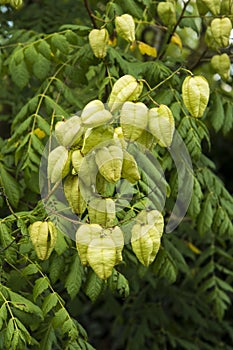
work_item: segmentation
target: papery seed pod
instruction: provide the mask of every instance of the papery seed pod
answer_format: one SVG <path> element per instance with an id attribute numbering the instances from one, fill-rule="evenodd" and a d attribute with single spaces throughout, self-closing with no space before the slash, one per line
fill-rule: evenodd
<path id="1" fill-rule="evenodd" d="M 108 181 L 113 183 L 118 181 L 120 179 L 123 161 L 123 152 L 121 148 L 117 146 L 113 145 L 108 146 L 110 147 L 103 147 L 99 149 L 97 149 L 95 158 L 99 171 L 104 178 Z"/>
<path id="2" fill-rule="evenodd" d="M 103 230 L 101 226 L 97 224 L 82 224 L 78 229 L 76 233 L 76 245 L 79 255 L 81 262 L 83 265 L 87 265 L 88 262 L 87 257 L 87 250 L 90 243 L 94 238 L 99 238 L 101 235 Z"/>
<path id="3" fill-rule="evenodd" d="M 211 12 L 212 12 L 213 15 L 219 15 L 220 11 L 221 3 L 221 1 L 217 0 L 201 0 L 201 1 L 207 9 Z"/>
<path id="4" fill-rule="evenodd" d="M 49 153 L 48 160 L 48 177 L 52 183 L 62 180 L 68 173 L 70 166 L 69 152 L 66 148 L 62 146 L 58 146 L 53 150 Z"/>
<path id="5" fill-rule="evenodd" d="M 227 17 L 223 17 L 225 18 L 216 18 L 212 20 L 210 25 L 207 29 L 205 39 L 208 46 L 214 49 L 224 48 L 228 46 L 229 46 L 229 41 L 230 35 L 232 28 L 231 20 Z"/>
<path id="6" fill-rule="evenodd" d="M 94 189 L 96 185 L 96 177 L 98 173 L 98 167 L 95 160 L 95 154 L 93 153 L 91 153 L 84 157 L 83 156 L 83 160 L 79 168 L 79 178 L 82 182 L 87 188 L 92 188 Z"/>
<path id="7" fill-rule="evenodd" d="M 92 240 L 88 246 L 87 253 L 87 258 L 88 262 L 94 271 L 100 278 L 105 280 L 106 279 L 112 274 L 113 267 L 115 266 L 116 262 L 116 250 L 114 241 L 109 237 L 101 236 L 103 237 L 96 238 Z"/>
<path id="8" fill-rule="evenodd" d="M 102 28 L 104 29 L 93 29 L 89 34 L 89 42 L 94 54 L 97 58 L 101 58 L 101 59 L 105 57 L 107 52 L 107 48 L 109 40 L 109 36 L 108 32 L 106 28 Z"/>
<path id="9" fill-rule="evenodd" d="M 143 265 L 147 267 L 148 266 L 153 262 L 157 254 L 160 247 L 161 239 L 160 234 L 156 228 L 156 227 L 149 225 L 147 225 L 135 224 L 132 229 L 131 243 L 132 247 L 133 250 L 138 259 Z"/>
<path id="10" fill-rule="evenodd" d="M 56 243 L 57 236 L 57 232 L 56 228 L 52 222 L 48 221 L 48 222 L 37 221 L 35 222 L 29 226 L 29 232 L 32 243 L 35 249 L 37 255 L 39 259 L 44 260 L 48 259 L 53 250 L 54 247 Z"/>
<path id="11" fill-rule="evenodd" d="M 81 125 L 81 120 L 79 116 L 74 116 L 70 118 L 63 122 L 57 122 L 55 126 L 55 134 L 57 139 L 60 144 L 61 145 L 65 147 L 70 147 L 78 143 L 84 131 L 84 130 Z"/>
<path id="12" fill-rule="evenodd" d="M 120 121 L 123 133 L 124 136 L 126 140 L 133 141 L 137 140 L 141 135 L 144 130 L 146 129 L 148 122 L 148 109 L 144 103 L 139 102 L 135 103 L 133 102 L 125 102 L 122 107 L 120 114 Z"/>
<path id="13" fill-rule="evenodd" d="M 96 127 L 107 123 L 112 119 L 112 116 L 110 112 L 106 110 L 103 103 L 99 100 L 92 100 L 94 101 L 89 102 L 84 108 L 81 115 L 81 121 L 83 126 L 90 128 Z"/>
<path id="14" fill-rule="evenodd" d="M 90 223 L 95 223 L 107 228 L 110 227 L 114 226 L 116 222 L 116 218 L 115 201 L 110 198 L 105 198 L 107 199 L 101 198 L 93 198 L 89 203 L 88 208 L 88 212 Z"/>
<path id="15" fill-rule="evenodd" d="M 116 31 L 119 36 L 123 38 L 127 41 L 132 43 L 133 42 L 135 41 L 135 25 L 134 20 L 132 16 L 128 14 L 124 14 L 120 16 L 116 16 L 115 21 Z"/>
<path id="16" fill-rule="evenodd" d="M 74 150 L 72 153 L 72 165 L 74 169 L 76 174 L 78 173 L 83 160 L 83 155 L 80 150 Z"/>
<path id="17" fill-rule="evenodd" d="M 83 214 L 86 208 L 86 201 L 84 200 L 80 191 L 79 180 L 78 176 L 70 176 L 65 179 L 64 186 L 64 193 L 69 204 L 73 212 L 80 215 Z"/>
<path id="18" fill-rule="evenodd" d="M 114 130 L 112 126 L 108 125 L 101 125 L 101 126 L 93 128 L 94 129 L 88 129 L 85 134 L 82 150 L 81 150 L 84 155 L 88 153 L 95 147 L 101 143 L 105 141 L 113 139 Z"/>
<path id="19" fill-rule="evenodd" d="M 229 57 L 225 52 L 224 54 L 220 55 L 214 55 L 211 60 L 211 64 L 213 68 L 224 80 L 228 80 L 230 73 L 231 61 Z"/>
<path id="20" fill-rule="evenodd" d="M 122 260 L 122 252 L 124 245 L 124 236 L 122 231 L 119 226 L 115 226 L 114 228 L 110 229 L 110 235 L 113 241 L 114 241 L 116 252 L 116 264 L 120 263 Z"/>
<path id="21" fill-rule="evenodd" d="M 148 210 L 142 210 L 137 216 L 135 220 L 136 220 L 136 222 L 142 225 L 150 225 L 156 227 L 156 228 L 160 234 L 161 237 L 164 229 L 164 219 L 162 213 L 157 210 L 152 210 L 146 211 Z"/>
<path id="22" fill-rule="evenodd" d="M 176 16 L 176 10 L 174 4 L 170 2 L 159 2 L 157 9 L 158 15 L 165 25 L 170 26 L 168 27 L 175 25 L 177 21 Z"/>
<path id="23" fill-rule="evenodd" d="M 117 110 L 121 108 L 122 104 L 127 101 L 132 101 L 137 100 L 141 93 L 143 88 L 143 84 L 142 82 L 138 82 L 133 76 L 129 75 L 124 75 L 116 81 L 113 87 L 110 95 L 108 104 L 110 109 L 112 112 Z"/>
<path id="24" fill-rule="evenodd" d="M 184 103 L 190 114 L 194 117 L 198 118 L 202 117 L 207 106 L 209 99 L 209 95 L 210 93 L 208 81 L 202 76 L 189 76 L 184 79 L 184 81 L 182 85 L 182 96 Z"/>
<path id="25" fill-rule="evenodd" d="M 139 172 L 137 164 L 134 158 L 131 154 L 124 150 L 123 151 L 123 161 L 122 172 L 121 177 L 127 179 L 129 182 L 134 183 L 138 181 L 141 178 Z"/>
<path id="26" fill-rule="evenodd" d="M 150 109 L 148 113 L 148 128 L 151 133 L 156 139 L 156 140 L 161 147 L 168 147 L 171 145 L 175 128 L 175 125 L 173 116 L 171 110 L 165 105 L 161 104 L 160 107 Z"/>
<path id="27" fill-rule="evenodd" d="M 147 130 L 143 130 L 142 134 L 140 136 L 137 140 L 137 143 L 142 145 L 146 147 L 145 148 L 150 150 L 154 146 L 156 146 L 157 142 L 154 136 Z"/>

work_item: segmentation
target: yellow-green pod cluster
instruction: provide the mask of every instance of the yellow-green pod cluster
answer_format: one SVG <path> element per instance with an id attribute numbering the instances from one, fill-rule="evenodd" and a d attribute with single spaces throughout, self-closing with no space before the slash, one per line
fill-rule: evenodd
<path id="1" fill-rule="evenodd" d="M 189 112 L 193 117 L 198 118 L 202 117 L 207 106 L 209 99 L 210 92 L 209 87 L 208 81 L 202 76 L 189 76 L 187 77 L 186 77 L 182 85 L 182 97 L 185 105 Z"/>
<path id="2" fill-rule="evenodd" d="M 37 221 L 35 222 L 29 226 L 29 232 L 32 243 L 35 249 L 37 255 L 39 259 L 44 260 L 48 259 L 53 250 L 56 243 L 57 237 L 57 232 L 56 228 L 52 222 L 48 221 L 43 222 L 41 221 Z"/>
<path id="3" fill-rule="evenodd" d="M 143 84 L 142 82 L 138 82 L 133 76 L 129 75 L 125 75 L 123 76 L 117 80 L 113 86 L 111 93 L 109 97 L 108 105 L 110 109 L 112 112 L 117 110 L 121 108 L 122 104 L 127 101 L 133 101 L 137 100 L 141 93 L 143 88 Z"/>
<path id="4" fill-rule="evenodd" d="M 135 24 L 132 16 L 128 14 L 124 14 L 120 16 L 116 16 L 115 21 L 115 25 L 117 34 L 121 37 L 125 39 L 126 41 L 131 42 L 131 43 L 135 41 Z"/>
<path id="5" fill-rule="evenodd" d="M 96 57 L 102 59 L 106 56 L 107 52 L 107 48 L 109 40 L 109 36 L 108 32 L 106 28 L 101 28 L 103 29 L 93 29 L 89 34 L 89 42 L 93 52 Z"/>

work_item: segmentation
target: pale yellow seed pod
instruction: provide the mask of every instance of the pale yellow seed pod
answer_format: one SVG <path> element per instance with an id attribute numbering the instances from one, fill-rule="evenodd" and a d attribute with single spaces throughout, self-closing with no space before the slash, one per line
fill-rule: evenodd
<path id="1" fill-rule="evenodd" d="M 146 128 L 148 123 L 148 109 L 144 103 L 140 102 L 135 103 L 133 102 L 125 102 L 122 107 L 120 114 L 120 122 L 125 139 L 130 141 L 134 141 L 138 139 Z"/>
<path id="2" fill-rule="evenodd" d="M 214 49 L 224 48 L 228 46 L 229 46 L 229 44 L 230 34 L 232 29 L 232 25 L 231 20 L 227 17 L 223 17 L 225 18 L 216 18 L 212 20 L 210 25 L 207 29 L 205 39 L 208 46 Z"/>
<path id="3" fill-rule="evenodd" d="M 123 160 L 122 173 L 121 177 L 127 179 L 130 183 L 134 183 L 141 179 L 137 164 L 133 156 L 125 150 L 123 150 Z"/>
<path id="4" fill-rule="evenodd" d="M 75 176 L 69 176 L 65 179 L 64 186 L 64 193 L 67 200 L 73 212 L 80 215 L 83 214 L 87 206 L 86 202 L 82 196 L 82 195 L 80 191 L 79 179 L 77 175 Z"/>
<path id="5" fill-rule="evenodd" d="M 230 76 L 230 72 L 231 62 L 229 56 L 225 53 L 221 55 L 214 55 L 211 60 L 211 64 L 216 73 L 218 73 L 224 80 L 228 80 L 228 79 Z"/>
<path id="6" fill-rule="evenodd" d="M 104 29 L 93 29 L 89 34 L 89 42 L 94 54 L 97 58 L 103 59 L 106 56 L 107 52 L 107 48 L 109 40 L 109 36 L 108 32 L 106 28 L 102 28 Z"/>
<path id="7" fill-rule="evenodd" d="M 89 102 L 84 108 L 81 115 L 81 121 L 83 126 L 90 128 L 97 127 L 104 124 L 108 123 L 112 118 L 112 117 L 111 113 L 107 110 L 105 108 L 103 103 L 99 100 L 94 100 L 90 102 Z"/>
<path id="8" fill-rule="evenodd" d="M 83 160 L 83 156 L 80 150 L 74 150 L 72 153 L 71 160 L 72 158 L 72 165 L 75 172 L 76 173 L 78 173 Z"/>
<path id="9" fill-rule="evenodd" d="M 171 110 L 165 105 L 161 104 L 160 107 L 150 109 L 148 113 L 148 129 L 151 133 L 156 139 L 157 143 L 162 147 L 168 147 L 171 145 L 173 138 L 175 127 L 174 119 Z"/>
<path id="10" fill-rule="evenodd" d="M 109 145 L 111 146 L 101 148 L 96 151 L 96 155 L 95 158 L 99 171 L 104 178 L 108 181 L 112 183 L 114 183 L 118 181 L 121 177 L 122 166 L 123 162 L 123 152 L 121 148 L 117 146 L 113 145 Z"/>
<path id="11" fill-rule="evenodd" d="M 95 223 L 107 228 L 110 227 L 114 226 L 116 222 L 116 218 L 115 201 L 110 198 L 95 198 L 89 202 L 88 208 L 88 212 L 90 223 Z"/>
<path id="12" fill-rule="evenodd" d="M 137 100 L 139 96 L 140 96 L 143 89 L 143 84 L 142 82 L 138 82 L 133 76 L 129 75 L 124 75 L 116 81 L 112 89 L 111 94 L 110 94 L 108 103 L 109 107 L 112 112 L 115 111 L 119 110 L 124 102 L 129 101 L 133 101 Z"/>
<path id="13" fill-rule="evenodd" d="M 81 120 L 79 116 L 73 116 L 65 121 L 61 121 L 56 123 L 55 128 L 55 135 L 57 139 L 60 144 L 61 145 L 65 147 L 70 147 L 78 143 L 84 131 L 84 130 L 81 125 Z"/>
<path id="14" fill-rule="evenodd" d="M 113 268 L 116 263 L 116 251 L 115 244 L 111 237 L 107 236 L 108 237 L 103 236 L 93 239 L 90 243 L 87 250 L 87 258 L 88 262 L 97 275 L 102 279 L 106 280 L 107 278 L 111 276 Z"/>
<path id="15" fill-rule="evenodd" d="M 103 230 L 101 226 L 97 224 L 82 224 L 78 229 L 76 233 L 76 243 L 77 251 L 78 251 L 81 262 L 84 266 L 88 264 L 87 255 L 87 250 L 90 243 L 94 238 L 99 238 L 101 235 Z"/>
<path id="16" fill-rule="evenodd" d="M 164 219 L 162 213 L 157 210 L 152 210 L 146 211 L 148 210 L 142 210 L 137 216 L 135 220 L 136 220 L 136 222 L 142 225 L 148 225 L 155 226 L 161 236 L 162 236 L 164 228 Z"/>
<path id="17" fill-rule="evenodd" d="M 219 15 L 220 13 L 221 1 L 217 0 L 201 0 L 201 2 L 208 10 L 212 12 L 213 15 Z"/>
<path id="18" fill-rule="evenodd" d="M 207 106 L 209 99 L 210 92 L 209 87 L 208 81 L 202 76 L 189 76 L 187 77 L 186 77 L 182 85 L 182 97 L 185 105 L 189 112 L 193 117 L 198 118 L 202 117 Z"/>
<path id="19" fill-rule="evenodd" d="M 57 236 L 57 232 L 56 228 L 52 222 L 48 221 L 48 222 L 37 221 L 35 222 L 29 226 L 29 232 L 32 243 L 35 249 L 37 255 L 39 259 L 44 260 L 48 259 L 53 250 L 56 243 Z"/>
<path id="20" fill-rule="evenodd" d="M 119 36 L 123 38 L 127 41 L 132 43 L 133 42 L 135 41 L 135 25 L 134 20 L 132 16 L 128 14 L 124 14 L 121 16 L 116 16 L 115 21 L 116 31 Z"/>
<path id="21" fill-rule="evenodd" d="M 69 152 L 66 148 L 62 146 L 58 146 L 53 150 L 49 153 L 48 160 L 48 177 L 52 183 L 56 183 L 58 181 L 62 180 L 67 174 L 69 170 L 70 165 Z"/>
<path id="22" fill-rule="evenodd" d="M 114 241 L 116 252 L 116 264 L 119 264 L 122 260 L 122 252 L 124 245 L 124 235 L 120 227 L 116 226 L 115 227 L 109 230 L 110 231 L 110 235 L 113 241 Z"/>
<path id="23" fill-rule="evenodd" d="M 163 21 L 164 24 L 170 27 L 175 25 L 177 21 L 176 16 L 176 10 L 174 4 L 170 2 L 159 2 L 157 9 L 158 14 L 159 18 Z"/>

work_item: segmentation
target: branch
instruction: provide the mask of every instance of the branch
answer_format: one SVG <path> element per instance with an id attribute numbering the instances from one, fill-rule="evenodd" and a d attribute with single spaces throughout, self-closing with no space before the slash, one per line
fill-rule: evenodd
<path id="1" fill-rule="evenodd" d="M 90 18 L 94 27 L 94 28 L 98 28 L 94 17 L 95 17 L 90 7 L 88 0 L 84 0 L 84 4 Z"/>

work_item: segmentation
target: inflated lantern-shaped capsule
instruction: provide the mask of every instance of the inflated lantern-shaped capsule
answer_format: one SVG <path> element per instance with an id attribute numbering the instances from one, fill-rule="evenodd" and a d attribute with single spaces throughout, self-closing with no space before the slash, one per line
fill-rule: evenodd
<path id="1" fill-rule="evenodd" d="M 106 28 L 101 28 L 103 29 L 93 29 L 89 34 L 89 42 L 93 52 L 96 57 L 101 59 L 105 57 L 107 53 L 107 48 L 109 40 L 109 36 L 108 32 Z"/>

